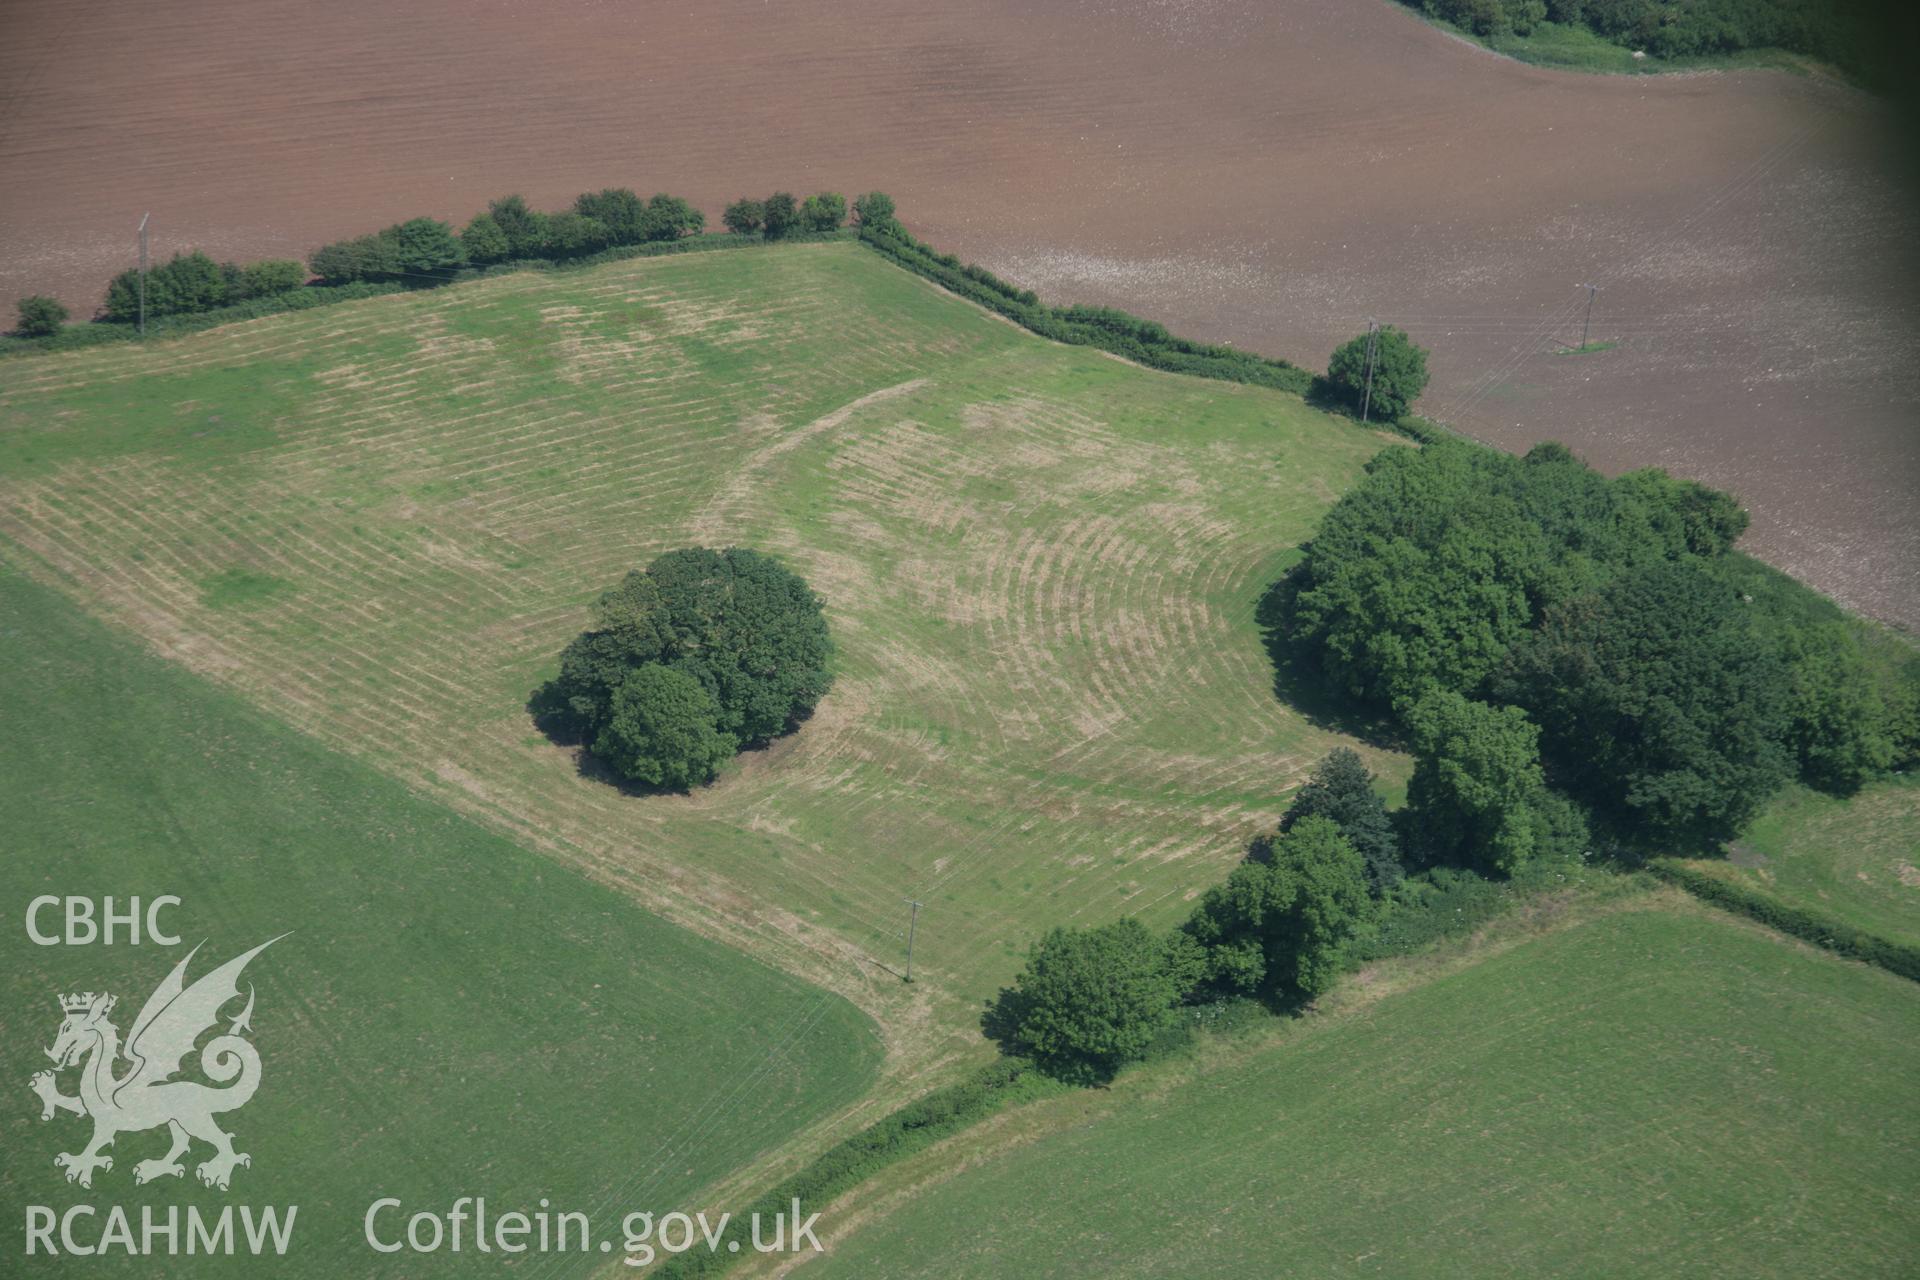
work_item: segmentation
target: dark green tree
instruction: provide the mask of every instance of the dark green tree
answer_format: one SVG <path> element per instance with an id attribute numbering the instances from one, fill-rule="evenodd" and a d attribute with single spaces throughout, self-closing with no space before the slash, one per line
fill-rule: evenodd
<path id="1" fill-rule="evenodd" d="M 549 216 L 547 223 L 546 252 L 556 257 L 575 257 L 595 252 L 608 246 L 610 242 L 608 230 L 597 220 L 570 210 Z"/>
<path id="2" fill-rule="evenodd" d="M 644 572 L 634 571 L 596 601 L 591 610 L 593 626 L 570 643 L 561 656 L 561 673 L 541 702 L 557 728 L 591 743 L 610 716 L 613 694 L 635 668 L 672 657 L 673 637 L 656 581 Z"/>
<path id="3" fill-rule="evenodd" d="M 761 201 L 743 196 L 726 207 L 722 220 L 730 232 L 740 235 L 749 235 L 761 230 L 765 220 L 765 206 Z"/>
<path id="4" fill-rule="evenodd" d="M 1690 559 L 1641 569 L 1550 611 L 1538 632 L 1517 648 L 1493 688 L 1496 696 L 1526 708 L 1545 730 L 1541 745 L 1557 782 L 1627 837 L 1664 852 L 1695 852 L 1735 835 L 1790 774 L 1791 682 L 1777 651 L 1756 629 L 1750 607 L 1726 579 Z"/>
<path id="5" fill-rule="evenodd" d="M 232 291 L 237 299 L 275 296 L 297 290 L 306 284 L 309 274 L 304 263 L 292 260 L 270 259 L 247 264 L 240 269 L 238 283 Z"/>
<path id="6" fill-rule="evenodd" d="M 1338 972 L 1350 943 L 1376 918 L 1365 862 L 1329 817 L 1314 815 L 1303 819 L 1206 893 L 1182 929 L 1205 957 L 1203 986 L 1217 993 L 1303 999 L 1322 993 Z"/>
<path id="7" fill-rule="evenodd" d="M 459 235 L 468 261 L 482 265 L 506 261 L 511 255 L 512 249 L 505 232 L 491 214 L 481 213 L 472 218 Z"/>
<path id="8" fill-rule="evenodd" d="M 1628 495 L 1671 557 L 1683 551 L 1705 558 L 1719 557 L 1730 550 L 1749 525 L 1750 515 L 1732 495 L 1689 481 L 1677 480 L 1658 468 L 1649 468 L 1623 474 L 1613 484 Z"/>
<path id="9" fill-rule="evenodd" d="M 829 665 L 832 649 L 820 600 L 801 579 L 772 558 L 750 550 L 692 548 L 663 554 L 647 570 L 658 586 L 675 646 L 674 664 L 696 675 L 715 697 L 720 709 L 719 727 L 747 745 L 777 736 L 811 711 L 830 684 Z"/>
<path id="10" fill-rule="evenodd" d="M 1382 799 L 1372 786 L 1372 777 L 1358 753 L 1342 746 L 1325 757 L 1293 799 L 1281 823 L 1281 832 L 1287 832 L 1304 819 L 1317 816 L 1330 819 L 1365 862 L 1369 883 L 1376 895 L 1387 891 L 1403 877 L 1398 840 Z"/>
<path id="11" fill-rule="evenodd" d="M 776 192 L 763 202 L 762 229 L 764 237 L 769 240 L 776 240 L 784 237 L 800 225 L 799 210 L 794 196 L 786 192 Z"/>
<path id="12" fill-rule="evenodd" d="M 1520 708 L 1472 701 L 1452 691 L 1434 688 L 1412 705 L 1406 716 L 1416 763 L 1408 794 L 1409 817 L 1430 858 L 1511 874 L 1537 855 L 1546 789 L 1539 753 L 1539 730 Z"/>
<path id="13" fill-rule="evenodd" d="M 399 269 L 397 244 L 391 235 L 379 234 L 362 236 L 329 244 L 315 251 L 308 260 L 313 273 L 329 285 L 392 278 Z"/>
<path id="14" fill-rule="evenodd" d="M 1308 550 L 1291 628 L 1335 686 L 1364 701 L 1385 706 L 1410 701 L 1431 685 L 1467 691 L 1484 679 L 1534 620 L 1533 591 L 1550 557 L 1541 529 L 1508 491 L 1482 472 L 1507 465 L 1499 454 L 1465 445 L 1444 444 L 1418 450 L 1388 449 L 1368 465 L 1369 476 L 1325 517 Z"/>
<path id="15" fill-rule="evenodd" d="M 161 308 L 158 314 L 181 314 L 205 311 L 224 305 L 228 300 L 226 280 L 217 263 L 198 250 L 182 255 L 176 255 L 167 263 L 153 272 L 149 284 L 149 308 L 151 314 L 156 300 Z"/>
<path id="16" fill-rule="evenodd" d="M 1705 555 L 1722 556 L 1746 517 L 1727 495 L 1646 471 L 1609 482 L 1559 445 L 1542 444 L 1521 458 L 1450 440 L 1415 449 L 1389 448 L 1368 464 L 1367 475 L 1324 516 L 1293 581 L 1284 634 L 1337 688 L 1378 707 L 1410 701 L 1431 683 L 1470 695 L 1496 670 L 1510 646 L 1535 625 L 1543 611 L 1640 566 Z"/>
<path id="17" fill-rule="evenodd" d="M 1366 399 L 1369 336 L 1362 334 L 1336 349 L 1331 358 L 1327 375 L 1329 383 L 1349 399 L 1353 409 L 1360 412 L 1365 398 L 1368 417 L 1380 421 L 1391 421 L 1405 416 L 1428 382 L 1427 351 L 1413 343 L 1404 331 L 1392 326 L 1383 326 L 1373 338 L 1374 352 L 1371 398 Z"/>
<path id="18" fill-rule="evenodd" d="M 118 321 L 136 321 L 139 314 L 139 274 L 136 268 L 117 273 L 109 282 L 100 310 L 107 319 Z"/>
<path id="19" fill-rule="evenodd" d="M 804 582 L 773 559 L 748 550 L 691 548 L 661 555 L 643 572 L 633 572 L 593 605 L 592 627 L 574 640 L 562 654 L 560 675 L 536 692 L 530 704 L 543 728 L 591 744 L 595 753 L 614 712 L 614 698 L 633 670 L 651 664 L 666 666 L 694 681 L 711 701 L 713 728 L 738 745 L 762 741 L 786 731 L 810 712 L 829 686 L 832 648 L 820 602 Z"/>
<path id="20" fill-rule="evenodd" d="M 1261 847 L 1259 858 L 1239 864 L 1222 883 L 1209 887 L 1181 929 L 1193 941 L 1202 957 L 1201 987 L 1216 994 L 1250 996 L 1269 990 L 1269 955 L 1285 948 L 1285 918 L 1295 899 L 1297 888 L 1291 877 L 1278 871 L 1272 861 L 1272 844 Z"/>
<path id="21" fill-rule="evenodd" d="M 854 217 L 857 224 L 864 228 L 885 229 L 897 225 L 894 199 L 884 193 L 875 191 L 863 195 L 854 200 Z"/>
<path id="22" fill-rule="evenodd" d="M 608 243 L 619 245 L 637 244 L 648 238 L 648 206 L 634 191 L 624 188 L 608 188 L 595 193 L 584 193 L 575 200 L 574 211 L 578 214 L 592 219 L 603 227 Z"/>
<path id="23" fill-rule="evenodd" d="M 547 253 L 549 215 L 530 208 L 522 196 L 515 194 L 491 201 L 487 211 L 508 240 L 510 258 L 539 258 Z"/>
<path id="24" fill-rule="evenodd" d="M 705 227 L 705 215 L 682 198 L 666 194 L 656 194 L 648 201 L 643 226 L 644 239 L 651 241 L 668 241 L 700 233 Z"/>
<path id="25" fill-rule="evenodd" d="M 201 251 L 177 254 L 166 263 L 154 268 L 148 273 L 146 313 L 150 317 L 201 312 L 224 305 L 228 300 L 228 279 L 220 265 Z M 110 281 L 104 309 L 110 319 L 125 321 L 137 320 L 140 311 L 139 272 L 130 269 Z"/>
<path id="26" fill-rule="evenodd" d="M 69 317 L 68 310 L 57 299 L 42 295 L 33 295 L 18 299 L 18 320 L 15 331 L 19 335 L 25 337 L 49 336 L 58 333 Z"/>
<path id="27" fill-rule="evenodd" d="M 807 198 L 802 206 L 801 215 L 807 230 L 815 232 L 824 232 L 833 230 L 841 226 L 847 215 L 847 202 L 843 195 L 833 192 L 823 192 Z"/>
<path id="28" fill-rule="evenodd" d="M 1863 660 L 1858 644 L 1847 622 L 1837 621 L 1785 629 L 1776 642 L 1788 674 L 1789 729 L 1786 744 L 1796 761 L 1801 778 L 1811 786 L 1836 794 L 1851 794 L 1872 779 L 1884 775 L 1895 762 L 1898 753 L 1889 708 Z"/>
<path id="29" fill-rule="evenodd" d="M 1274 868 L 1294 881 L 1295 894 L 1284 934 L 1284 947 L 1268 954 L 1269 973 L 1295 995 L 1309 998 L 1326 991 L 1343 966 L 1349 944 L 1369 928 L 1378 911 L 1369 894 L 1366 862 L 1328 817 L 1312 817 L 1301 820 L 1273 846 Z"/>
<path id="30" fill-rule="evenodd" d="M 1077 929 L 1055 928 L 1041 940 L 1011 990 L 1002 994 L 998 1025 L 1005 1028 L 1012 1048 L 1030 1054 L 1046 1071 L 1064 1079 L 1087 1082 L 1109 1079 L 1121 1066 L 1140 1057 L 1169 1019 L 1178 996 L 1165 942 L 1135 920 L 1127 918 L 1100 927 Z"/>
<path id="31" fill-rule="evenodd" d="M 621 777 L 656 787 L 683 789 L 709 782 L 737 745 L 733 739 L 715 728 L 716 709 L 709 694 L 694 677 L 655 662 L 633 669 L 614 692 L 606 722 L 593 743 L 593 753 Z"/>
<path id="32" fill-rule="evenodd" d="M 447 223 L 435 219 L 422 217 L 409 220 L 389 228 L 380 234 L 392 245 L 391 265 L 386 271 L 397 278 L 445 278 L 465 263 L 465 255 L 459 239 Z"/>

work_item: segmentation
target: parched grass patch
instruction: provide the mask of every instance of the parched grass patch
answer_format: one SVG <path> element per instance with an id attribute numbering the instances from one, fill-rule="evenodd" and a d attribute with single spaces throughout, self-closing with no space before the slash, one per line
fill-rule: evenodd
<path id="1" fill-rule="evenodd" d="M 109 1205 L 125 1205 L 139 1239 L 141 1209 L 299 1206 L 287 1257 L 29 1257 L 20 1275 L 335 1277 L 366 1274 L 383 1261 L 362 1240 L 362 1215 L 382 1195 L 441 1214 L 461 1195 L 485 1194 L 499 1212 L 552 1204 L 589 1213 L 608 1235 L 633 1204 L 672 1205 L 861 1095 L 873 1081 L 880 1049 L 872 1024 L 850 1004 L 646 914 L 621 895 L 532 854 L 324 747 L 86 617 L 57 594 L 0 570 L 0 623 L 10 664 L 0 692 L 1 899 L 9 916 L 0 941 L 0 1072 L 13 1096 L 0 1115 L 0 1253 L 24 1257 L 24 1205 L 98 1205 L 98 1217 L 77 1219 L 83 1244 L 98 1240 Z M 205 940 L 190 977 L 283 933 L 245 972 L 257 995 L 251 1038 L 263 1060 L 259 1092 L 220 1121 L 252 1159 L 224 1196 L 197 1183 L 191 1166 L 211 1153 L 196 1145 L 184 1177 L 134 1187 L 135 1163 L 166 1152 L 165 1130 L 121 1133 L 89 1190 L 65 1182 L 52 1157 L 83 1148 L 91 1126 L 66 1113 L 44 1124 L 27 1085 L 59 1028 L 63 991 L 112 991 L 121 1035 L 185 950 Z M 28 900 L 42 895 L 182 900 L 160 917 L 182 945 L 92 946 L 36 947 L 23 929 Z M 471 1275 L 473 1253 L 405 1256 L 406 1275 Z M 714 1097 L 749 1096 L 753 1105 L 720 1108 Z M 603 1259 L 565 1258 L 571 1276 Z M 57 907 L 39 921 L 58 932 Z"/>
<path id="2" fill-rule="evenodd" d="M 1708 912 L 1648 907 L 1607 912 L 1377 1000 L 1299 1023 L 1273 1047 L 1225 1060 L 1178 1083 L 978 1162 L 829 1247 L 822 1276 L 1048 1275 L 1056 1277 L 1271 1274 L 1298 1277 L 1366 1275 L 1895 1276 L 1911 1264 L 1910 1204 L 1920 1189 L 1920 1134 L 1912 1123 L 1920 1073 L 1910 1051 L 1920 1031 L 1920 987 L 1879 971 L 1837 960 Z"/>

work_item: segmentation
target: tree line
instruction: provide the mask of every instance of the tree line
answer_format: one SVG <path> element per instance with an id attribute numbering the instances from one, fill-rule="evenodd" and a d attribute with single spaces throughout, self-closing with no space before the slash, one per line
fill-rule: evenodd
<path id="1" fill-rule="evenodd" d="M 981 1025 L 1008 1053 L 1029 1057 L 1057 1078 L 1086 1083 L 1107 1079 L 1123 1065 L 1139 1059 L 1175 1024 L 1179 1009 L 1245 997 L 1280 1006 L 1294 1006 L 1323 992 L 1383 919 L 1418 902 L 1418 894 L 1403 894 L 1398 835 L 1359 755 L 1343 747 L 1328 756 L 1293 800 L 1276 834 L 1259 840 L 1226 881 L 1209 889 L 1181 925 L 1158 935 L 1132 917 L 1081 929 L 1055 928 L 1040 940 L 1015 982 L 989 1003 Z"/>
<path id="2" fill-rule="evenodd" d="M 706 217 L 683 199 L 661 193 L 645 200 L 628 188 L 581 193 L 570 207 L 553 213 L 532 209 L 520 194 L 496 199 L 462 228 L 424 216 L 319 247 L 304 264 L 291 260 L 217 264 L 200 251 L 177 256 L 148 273 L 146 315 L 152 320 L 238 310 L 236 317 L 449 282 L 468 273 L 512 263 L 590 263 L 603 255 L 668 250 L 703 233 Z M 876 190 L 849 202 L 838 192 L 822 192 L 800 200 L 787 191 L 731 201 L 721 218 L 733 242 L 835 234 L 850 218 L 862 241 L 890 260 L 1053 340 L 1096 347 L 1149 367 L 1290 390 L 1324 405 L 1359 413 L 1366 402 L 1372 417 L 1421 436 L 1419 425 L 1404 416 L 1427 382 L 1426 353 L 1397 328 L 1383 328 L 1374 345 L 1363 334 L 1336 351 L 1324 378 L 1284 361 L 1178 337 L 1158 323 L 1109 307 L 1047 305 L 1034 293 L 919 242 L 899 223 L 893 198 Z M 69 314 L 55 298 L 37 296 L 20 299 L 16 337 L 45 338 L 59 334 Z M 116 276 L 98 315 L 113 323 L 131 322 L 140 314 L 138 270 Z"/>
<path id="3" fill-rule="evenodd" d="M 203 312 L 256 300 L 277 297 L 302 288 L 310 276 L 302 262 L 286 259 L 269 259 L 243 265 L 232 262 L 218 262 L 197 250 L 175 256 L 147 272 L 144 294 L 138 269 L 123 270 L 110 281 L 99 313 L 107 320 L 133 324 L 144 315 L 150 319 Z M 16 334 L 23 337 L 47 337 L 59 333 L 69 318 L 68 308 L 50 296 L 34 295 L 19 299 Z"/>
<path id="4" fill-rule="evenodd" d="M 1897 0 L 1401 0 L 1411 6 L 1483 37 L 1510 33 L 1526 37 L 1548 22 L 1583 28 L 1617 45 L 1663 59 L 1718 55 L 1770 48 L 1809 55 L 1830 63 L 1881 89 L 1893 88 L 1899 70 L 1897 50 L 1907 44 L 1895 39 L 1904 18 Z"/>
<path id="5" fill-rule="evenodd" d="M 847 222 L 849 207 L 844 195 L 834 192 L 823 192 L 799 201 L 790 193 L 781 191 L 764 198 L 742 197 L 726 206 L 722 221 L 730 232 L 744 236 L 760 235 L 767 240 L 780 240 L 802 231 L 819 234 L 835 231 Z M 856 198 L 852 207 L 855 225 L 870 226 L 892 222 L 895 216 L 893 199 L 883 193 L 873 192 Z"/>
<path id="6" fill-rule="evenodd" d="M 409 280 L 431 283 L 447 279 L 464 266 L 485 267 L 511 261 L 558 260 L 582 257 L 616 247 L 672 241 L 703 231 L 706 217 L 681 197 L 661 193 L 645 199 L 626 187 L 581 193 L 569 207 L 552 212 L 533 209 L 519 193 L 497 198 L 457 231 L 451 224 L 427 217 L 410 219 L 377 232 L 324 245 L 308 258 L 314 275 L 326 282 Z"/>
<path id="7" fill-rule="evenodd" d="M 176 255 L 146 272 L 144 314 L 149 320 L 200 314 L 288 295 L 304 288 L 390 283 L 418 288 L 447 282 L 468 269 L 493 267 L 509 262 L 564 262 L 637 246 L 663 246 L 704 232 L 706 216 L 682 197 L 661 193 L 645 199 L 626 187 L 579 194 L 569 207 L 551 212 L 534 209 L 518 194 L 497 198 L 460 228 L 431 217 L 412 218 L 372 233 L 329 243 L 314 250 L 305 261 L 274 259 L 245 264 L 217 262 L 199 249 Z M 725 223 L 731 232 L 772 240 L 837 231 L 848 219 L 849 203 L 839 192 L 821 192 L 801 200 L 779 191 L 763 200 L 741 199 L 728 207 Z M 55 298 L 35 294 L 18 300 L 17 337 L 42 338 L 59 334 L 71 315 Z M 118 273 L 109 284 L 96 318 L 130 325 L 142 316 L 141 272 L 136 268 Z M 868 193 L 852 203 L 856 223 L 893 218 L 893 202 L 882 193 Z"/>

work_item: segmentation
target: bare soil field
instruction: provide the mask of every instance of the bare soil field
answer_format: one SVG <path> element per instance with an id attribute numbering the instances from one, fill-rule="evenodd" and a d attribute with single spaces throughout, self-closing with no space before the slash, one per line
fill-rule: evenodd
<path id="1" fill-rule="evenodd" d="M 1507 447 L 1556 436 L 1610 471 L 1652 463 L 1738 491 L 1755 511 L 1752 549 L 1860 610 L 1920 626 L 1920 446 L 1913 198 L 1896 181 L 1891 113 L 1865 94 L 1777 71 L 1618 79 L 1545 71 L 1494 58 L 1386 4 L 1247 0 L 845 1 L 677 0 L 632 7 L 578 0 L 538 4 L 175 4 L 101 3 L 10 8 L 0 20 L 0 298 L 50 290 L 85 312 L 110 274 L 131 263 L 133 225 L 151 209 L 159 254 L 198 246 L 219 256 L 301 255 L 319 242 L 423 212 L 458 220 L 513 188 L 549 206 L 606 183 L 685 193 L 715 213 L 727 197 L 779 187 L 891 190 L 914 232 L 1059 299 L 1122 304 L 1188 332 L 1316 364 L 1372 315 L 1407 328 L 1436 353 L 1426 411 Z M 1602 283 L 1593 329 L 1606 351 L 1553 354 L 1580 335 L 1580 282 Z"/>

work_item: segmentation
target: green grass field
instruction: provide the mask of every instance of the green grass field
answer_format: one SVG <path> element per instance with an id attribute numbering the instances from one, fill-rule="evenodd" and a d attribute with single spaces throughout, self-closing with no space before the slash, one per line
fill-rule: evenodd
<path id="1" fill-rule="evenodd" d="M 601 1211 L 610 1229 L 627 1208 L 685 1206 L 696 1190 L 862 1095 L 873 1080 L 880 1049 L 871 1025 L 853 1006 L 640 911 L 627 900 L 418 797 L 370 768 L 333 753 L 81 614 L 61 596 L 0 570 L 0 633 L 10 660 L 0 695 L 0 825 L 9 839 L 0 867 L 0 990 L 5 992 L 0 1072 L 11 1098 L 0 1114 L 0 1252 L 32 1274 L 259 1275 L 466 1274 L 451 1255 L 380 1257 L 360 1242 L 360 1215 L 380 1195 L 441 1212 L 460 1194 L 485 1194 L 500 1208 L 554 1205 Z M 82 1147 L 90 1128 L 65 1113 L 44 1124 L 27 1084 L 62 1020 L 56 997 L 71 990 L 114 991 L 120 1033 L 188 946 L 207 940 L 190 976 L 290 929 L 246 970 L 258 990 L 254 1039 L 264 1063 L 259 1093 L 222 1121 L 253 1160 L 224 1196 L 187 1177 L 134 1189 L 133 1164 L 166 1151 L 166 1131 L 122 1135 L 89 1191 L 65 1183 L 52 1156 Z M 23 1259 L 23 1205 L 143 1206 L 298 1205 L 294 1245 L 286 1260 Z M 183 946 L 36 947 L 23 930 L 26 903 L 37 895 L 165 895 L 184 899 L 168 917 Z M 605 1262 L 597 1254 L 540 1273 L 574 1275 Z"/>
<path id="2" fill-rule="evenodd" d="M 1054 1276 L 1891 1276 L 1911 1274 L 1920 1165 L 1912 1102 L 1919 1085 L 1920 986 L 1812 951 L 1708 911 L 1646 907 L 1601 914 L 1409 989 L 1288 1027 L 1276 1045 L 1225 1059 L 1167 1089 L 1144 1085 L 1104 1114 L 1078 1115 L 1025 1144 L 982 1158 L 830 1247 L 820 1276 Z"/>
<path id="3" fill-rule="evenodd" d="M 1812 909 L 1889 940 L 1920 945 L 1920 780 L 1910 775 L 1873 784 L 1845 801 L 1795 786 L 1779 796 L 1731 848 L 1727 858 L 1683 860 L 1686 866 L 1762 892 L 1788 904 Z"/>
<path id="4" fill-rule="evenodd" d="M 1148 372 L 1093 351 L 1043 342 L 940 292 L 851 243 L 642 260 L 561 276 L 525 274 L 258 321 L 154 346 L 65 353 L 9 365 L 0 398 L 0 548 L 25 571 L 298 726 L 679 920 L 868 1002 L 896 1001 L 906 895 L 922 900 L 913 1008 L 886 1023 L 896 1049 L 978 1053 L 977 1002 L 1011 975 L 1026 944 L 1049 925 L 1136 913 L 1165 922 L 1228 869 L 1318 757 L 1343 739 L 1278 702 L 1253 609 L 1285 557 L 1385 440 L 1272 391 Z M 782 556 L 824 595 L 839 649 L 839 682 L 809 724 L 692 796 L 633 798 L 579 775 L 573 757 L 537 734 L 522 706 L 600 590 L 662 550 L 695 542 L 750 545 Z"/>

